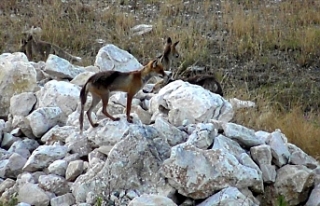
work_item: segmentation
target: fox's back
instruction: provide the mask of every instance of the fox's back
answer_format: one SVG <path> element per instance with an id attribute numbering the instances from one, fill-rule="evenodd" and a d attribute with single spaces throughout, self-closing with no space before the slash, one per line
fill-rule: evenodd
<path id="1" fill-rule="evenodd" d="M 134 78 L 129 72 L 110 71 L 106 71 L 104 72 L 100 72 L 96 74 L 89 78 L 88 82 L 90 82 L 95 88 L 100 89 L 112 91 L 122 91 L 127 92 L 136 84 L 133 84 Z"/>

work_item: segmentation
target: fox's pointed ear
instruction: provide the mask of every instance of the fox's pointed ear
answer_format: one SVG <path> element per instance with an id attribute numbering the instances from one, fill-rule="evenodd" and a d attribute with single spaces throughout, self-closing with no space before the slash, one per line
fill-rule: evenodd
<path id="1" fill-rule="evenodd" d="M 162 58 L 163 55 L 162 54 L 156 57 L 159 59 Z"/>
<path id="2" fill-rule="evenodd" d="M 167 39 L 167 44 L 171 44 L 172 42 L 171 38 L 169 36 Z"/>
<path id="3" fill-rule="evenodd" d="M 174 47 L 175 46 L 180 42 L 178 41 L 174 43 Z"/>
<path id="4" fill-rule="evenodd" d="M 153 68 L 157 67 L 157 60 L 153 60 L 152 64 L 152 68 Z"/>

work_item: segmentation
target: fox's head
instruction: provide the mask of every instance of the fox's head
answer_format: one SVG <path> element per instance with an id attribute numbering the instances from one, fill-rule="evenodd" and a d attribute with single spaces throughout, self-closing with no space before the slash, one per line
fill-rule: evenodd
<path id="1" fill-rule="evenodd" d="M 160 75 L 158 76 L 164 77 L 166 75 L 164 71 L 163 65 L 156 59 L 157 60 L 150 61 L 147 66 L 148 66 L 149 72 L 155 75 Z"/>
<path id="2" fill-rule="evenodd" d="M 172 57 L 178 58 L 180 55 L 176 47 L 179 42 L 179 41 L 174 42 L 176 43 L 172 43 L 172 41 L 170 37 L 168 37 L 167 39 L 166 46 L 165 44 L 163 54 L 158 57 L 159 58 L 163 57 L 167 59 L 170 59 Z"/>

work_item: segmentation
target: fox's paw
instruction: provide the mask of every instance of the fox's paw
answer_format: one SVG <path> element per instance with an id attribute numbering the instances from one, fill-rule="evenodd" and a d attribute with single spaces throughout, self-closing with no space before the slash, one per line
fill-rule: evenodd
<path id="1" fill-rule="evenodd" d="M 98 127 L 99 125 L 99 123 L 96 123 L 92 125 L 94 128 Z"/>
<path id="2" fill-rule="evenodd" d="M 120 119 L 118 116 L 117 118 L 113 118 L 113 121 L 119 121 Z"/>
<path id="3" fill-rule="evenodd" d="M 131 116 L 127 118 L 127 120 L 129 123 L 133 123 L 133 118 Z"/>

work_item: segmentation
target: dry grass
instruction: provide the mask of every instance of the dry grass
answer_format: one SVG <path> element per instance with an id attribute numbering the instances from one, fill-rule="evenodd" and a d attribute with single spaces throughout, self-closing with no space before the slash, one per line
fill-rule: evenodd
<path id="1" fill-rule="evenodd" d="M 309 112 L 307 119 L 303 111 L 307 105 L 315 105 L 320 94 L 316 85 L 310 83 L 310 79 L 294 78 L 307 72 L 307 68 L 313 65 L 319 65 L 320 47 L 320 1 L 294 0 L 285 0 L 278 2 L 266 0 L 232 0 L 218 1 L 212 0 L 192 1 L 171 0 L 163 1 L 157 0 L 139 1 L 99 1 L 71 0 L 69 4 L 56 0 L 23 1 L 17 0 L 6 0 L 0 4 L 0 26 L 7 29 L 0 30 L 0 52 L 13 52 L 17 50 L 21 33 L 26 27 L 39 26 L 43 29 L 42 39 L 56 44 L 75 55 L 83 57 L 85 65 L 93 64 L 95 56 L 102 45 L 97 43 L 95 39 L 103 39 L 108 43 L 112 43 L 131 52 L 139 61 L 143 63 L 159 54 L 162 49 L 165 37 L 170 36 L 175 40 L 179 39 L 180 52 L 182 56 L 176 65 L 185 68 L 191 65 L 204 66 L 215 69 L 220 77 L 227 96 L 256 100 L 260 106 L 255 110 L 244 111 L 238 114 L 235 120 L 240 123 L 256 129 L 263 129 L 271 131 L 278 127 L 285 133 L 290 140 L 312 155 L 320 155 L 315 148 L 320 146 L 317 138 L 320 131 L 317 123 L 319 119 L 316 112 Z M 154 25 L 153 32 L 140 36 L 132 36 L 130 28 L 141 23 Z M 252 68 L 264 71 L 265 82 L 252 85 L 258 78 Z M 282 75 L 292 78 L 287 81 L 280 80 L 274 81 L 272 77 Z M 299 73 L 285 71 L 293 65 L 298 68 Z M 252 66 L 249 62 L 256 62 Z M 238 95 L 242 93 L 246 96 Z M 279 111 L 283 107 L 287 108 Z"/>

